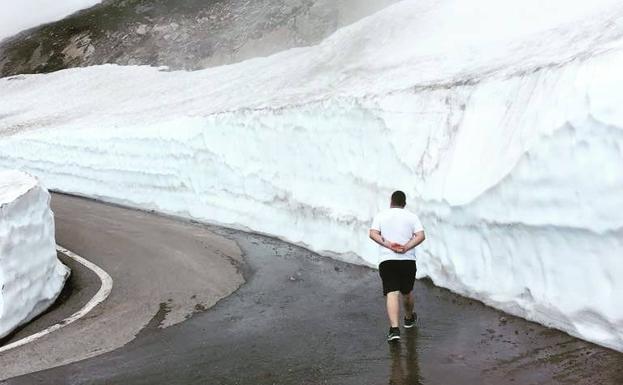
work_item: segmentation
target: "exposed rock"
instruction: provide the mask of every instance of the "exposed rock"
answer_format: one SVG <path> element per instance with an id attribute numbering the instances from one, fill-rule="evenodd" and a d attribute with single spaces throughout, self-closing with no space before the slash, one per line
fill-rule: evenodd
<path id="1" fill-rule="evenodd" d="M 148 26 L 144 24 L 142 24 L 136 29 L 136 33 L 140 35 L 145 35 L 148 31 Z"/>
<path id="2" fill-rule="evenodd" d="M 57 22 L 31 29 L 0 43 L 0 77 L 24 73 L 49 72 L 69 67 L 114 63 L 123 65 L 131 63 L 191 70 L 237 62 L 253 57 L 269 55 L 292 47 L 316 44 L 340 27 L 351 23 L 397 1 L 391 0 L 260 0 L 253 1 L 233 0 L 224 1 L 119 0 L 110 0 Z"/>

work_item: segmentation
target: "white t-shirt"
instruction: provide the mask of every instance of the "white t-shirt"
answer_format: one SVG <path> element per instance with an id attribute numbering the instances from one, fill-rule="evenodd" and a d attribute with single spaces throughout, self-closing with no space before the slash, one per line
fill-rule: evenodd
<path id="1" fill-rule="evenodd" d="M 389 208 L 378 213 L 374 218 L 371 227 L 371 229 L 380 231 L 382 237 L 389 241 L 404 244 L 408 242 L 412 237 L 414 233 L 423 231 L 422 225 L 417 215 L 403 208 Z M 379 246 L 379 264 L 386 260 L 416 260 L 415 248 L 403 254 L 395 252 L 383 246 Z"/>

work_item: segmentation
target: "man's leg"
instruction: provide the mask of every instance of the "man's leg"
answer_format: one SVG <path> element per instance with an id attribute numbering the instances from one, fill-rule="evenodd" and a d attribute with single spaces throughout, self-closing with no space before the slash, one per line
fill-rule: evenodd
<path id="1" fill-rule="evenodd" d="M 404 324 L 405 328 L 410 328 L 414 326 L 416 317 L 414 310 L 414 287 L 416 271 L 416 266 L 415 261 L 401 261 L 402 263 L 400 290 L 403 296 L 403 304 L 405 312 L 405 317 Z"/>
<path id="2" fill-rule="evenodd" d="M 386 300 L 388 317 L 390 322 L 390 327 L 399 327 L 400 307 L 399 299 L 400 293 L 399 291 L 393 291 L 388 293 L 387 292 Z"/>
<path id="3" fill-rule="evenodd" d="M 403 294 L 403 303 L 405 311 L 405 317 L 411 317 L 411 316 L 414 312 L 414 297 L 413 290 L 407 294 Z"/>

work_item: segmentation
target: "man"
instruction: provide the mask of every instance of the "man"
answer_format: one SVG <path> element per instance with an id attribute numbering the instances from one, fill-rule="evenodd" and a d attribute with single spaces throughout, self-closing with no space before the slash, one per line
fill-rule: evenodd
<path id="1" fill-rule="evenodd" d="M 386 304 L 390 327 L 387 339 L 389 342 L 400 339 L 399 319 L 400 315 L 400 293 L 402 295 L 405 313 L 404 322 L 404 328 L 410 328 L 414 326 L 418 316 L 414 311 L 414 303 L 413 288 L 415 279 L 416 267 L 415 261 L 416 257 L 414 248 L 424 241 L 425 237 L 423 228 L 417 215 L 404 209 L 406 205 L 406 194 L 401 191 L 396 191 L 391 195 L 390 208 L 382 211 L 374 217 L 369 233 L 370 238 L 379 244 L 379 273 L 382 280 L 383 293 L 386 298 Z"/>

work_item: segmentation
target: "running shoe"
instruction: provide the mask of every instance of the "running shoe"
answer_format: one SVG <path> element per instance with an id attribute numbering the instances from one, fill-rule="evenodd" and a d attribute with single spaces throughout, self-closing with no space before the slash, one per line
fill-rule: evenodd
<path id="1" fill-rule="evenodd" d="M 412 313 L 410 318 L 405 317 L 404 320 L 404 327 L 407 328 L 411 328 L 416 325 L 417 319 L 417 315 L 416 313 Z"/>
<path id="2" fill-rule="evenodd" d="M 397 327 L 390 327 L 387 338 L 388 343 L 389 342 L 396 341 L 400 340 L 400 329 Z"/>

